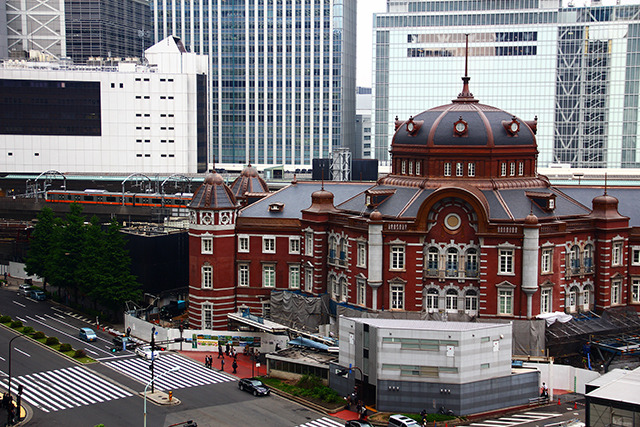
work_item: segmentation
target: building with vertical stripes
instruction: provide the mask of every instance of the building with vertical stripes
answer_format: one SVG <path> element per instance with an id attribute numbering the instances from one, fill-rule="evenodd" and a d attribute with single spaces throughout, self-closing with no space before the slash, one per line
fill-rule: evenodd
<path id="1" fill-rule="evenodd" d="M 250 163 L 260 168 L 266 165 L 310 166 L 313 158 L 327 158 L 334 147 L 349 147 L 355 143 L 355 56 L 356 1 L 338 0 L 152 0 L 154 39 L 160 40 L 170 35 L 180 36 L 189 52 L 209 55 L 209 113 L 211 154 L 210 161 L 216 164 L 239 165 Z"/>
<path id="2" fill-rule="evenodd" d="M 504 1 L 482 0 L 413 0 L 409 1 L 388 1 L 387 13 L 377 14 L 374 21 L 375 51 L 373 81 L 374 103 L 373 111 L 376 157 L 386 163 L 396 116 L 408 117 L 424 105 L 446 104 L 458 86 L 457 76 L 464 66 L 465 34 L 469 34 L 469 68 L 477 82 L 474 86 L 475 94 L 490 104 L 497 104 L 521 117 L 538 117 L 538 165 L 544 167 L 558 163 L 579 167 L 640 168 L 640 148 L 638 144 L 638 88 L 640 84 L 640 5 L 638 1 L 624 1 L 610 6 L 594 0 L 587 7 L 572 7 L 560 0 L 522 0 Z"/>

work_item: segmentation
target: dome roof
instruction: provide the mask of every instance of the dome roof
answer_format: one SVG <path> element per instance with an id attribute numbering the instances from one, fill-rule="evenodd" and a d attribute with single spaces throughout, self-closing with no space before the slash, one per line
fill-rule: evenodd
<path id="1" fill-rule="evenodd" d="M 191 208 L 225 209 L 234 208 L 236 207 L 236 199 L 231 190 L 227 185 L 225 185 L 223 177 L 217 173 L 211 173 L 206 176 L 202 185 L 196 190 L 189 206 Z"/>
<path id="2" fill-rule="evenodd" d="M 432 108 L 417 115 L 402 123 L 396 122 L 396 131 L 394 135 L 392 144 L 421 145 L 438 148 L 465 147 L 471 146 L 475 147 L 536 146 L 535 121 L 527 122 L 501 109 L 479 103 L 469 91 L 468 86 L 469 77 L 464 76 L 463 81 L 463 90 L 452 103 Z"/>
<path id="3" fill-rule="evenodd" d="M 245 198 L 246 193 L 268 193 L 269 191 L 267 183 L 260 177 L 256 168 L 249 163 L 243 170 L 239 177 L 231 184 L 231 190 L 235 197 L 241 199 Z"/>

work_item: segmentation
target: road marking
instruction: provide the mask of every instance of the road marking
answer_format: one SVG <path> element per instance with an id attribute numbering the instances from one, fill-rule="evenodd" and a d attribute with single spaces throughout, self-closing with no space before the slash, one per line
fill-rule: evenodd
<path id="1" fill-rule="evenodd" d="M 71 328 L 77 328 L 77 326 L 66 322 L 64 322 L 49 315 L 45 315 L 48 317 L 52 320 L 60 323 Z M 98 336 L 97 338 L 101 341 L 103 341 L 110 344 L 111 342 L 108 340 Z M 109 348 L 111 347 L 106 347 Z"/>
<path id="2" fill-rule="evenodd" d="M 27 323 L 27 320 L 24 320 L 24 319 L 20 317 L 16 317 L 17 319 L 24 323 Z"/>
<path id="3" fill-rule="evenodd" d="M 336 418 L 327 417 L 323 417 L 303 424 L 298 425 L 297 427 L 344 427 L 344 420 L 340 420 Z"/>
<path id="4" fill-rule="evenodd" d="M 36 315 L 37 318 L 43 321 L 47 321 L 45 320 L 47 319 L 39 315 Z"/>
<path id="5" fill-rule="evenodd" d="M 30 354 L 27 353 L 23 351 L 16 347 L 14 347 L 14 351 L 15 350 L 18 352 L 23 354 L 28 357 L 31 357 Z"/>
<path id="6" fill-rule="evenodd" d="M 27 306 L 14 300 L 13 303 L 20 306 L 24 308 L 25 307 Z"/>
<path id="7" fill-rule="evenodd" d="M 131 396 L 134 394 L 104 379 L 90 370 L 80 366 L 75 366 L 57 370 L 40 372 L 12 378 L 12 389 L 14 384 L 24 386 L 22 399 L 44 412 L 51 412 L 110 401 Z M 0 383 L 8 385 L 3 378 Z"/>
<path id="8" fill-rule="evenodd" d="M 100 358 L 96 358 L 97 361 L 101 361 L 114 360 L 126 358 L 132 358 L 133 356 L 133 354 L 132 353 L 128 353 L 120 356 L 112 356 Z"/>
<path id="9" fill-rule="evenodd" d="M 563 414 L 558 413 L 526 412 L 521 414 L 515 414 L 497 419 L 493 420 L 485 420 L 479 423 L 472 423 L 468 426 L 479 427 L 509 427 L 538 421 L 562 415 Z"/>
<path id="10" fill-rule="evenodd" d="M 97 355 L 98 353 L 89 349 L 85 348 L 84 350 L 87 352 L 89 352 L 89 353 Z"/>
<path id="11" fill-rule="evenodd" d="M 78 336 L 69 334 L 63 331 L 43 322 L 33 318 L 27 317 L 29 319 L 36 323 L 42 324 L 43 325 L 57 332 L 58 333 L 66 336 L 82 343 L 86 345 L 88 345 L 96 349 L 103 351 L 103 350 L 99 348 L 94 345 L 87 343 L 84 341 L 80 340 Z M 76 328 L 72 325 L 66 325 L 72 327 Z M 56 320 L 57 322 L 57 319 L 53 319 Z"/>
<path id="12" fill-rule="evenodd" d="M 5 361 L 5 359 L 4 358 L 0 356 L 0 360 Z"/>

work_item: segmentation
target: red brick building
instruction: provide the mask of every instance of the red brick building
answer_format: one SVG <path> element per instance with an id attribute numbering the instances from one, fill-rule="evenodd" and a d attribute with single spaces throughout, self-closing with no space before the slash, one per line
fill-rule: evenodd
<path id="1" fill-rule="evenodd" d="M 375 183 L 297 182 L 265 197 L 266 186 L 250 165 L 230 190 L 216 174 L 210 175 L 194 196 L 191 208 L 190 249 L 190 326 L 225 328 L 226 314 L 247 306 L 252 313 L 268 315 L 271 290 L 287 290 L 309 296 L 327 295 L 338 304 L 373 311 L 423 312 L 425 317 L 454 319 L 485 318 L 528 319 L 542 313 L 600 311 L 619 305 L 640 309 L 640 209 L 637 188 L 555 187 L 536 171 L 536 120 L 526 121 L 494 107 L 480 104 L 469 91 L 469 77 L 463 77 L 463 91 L 449 104 L 433 108 L 397 123 L 392 145 L 392 173 Z"/>

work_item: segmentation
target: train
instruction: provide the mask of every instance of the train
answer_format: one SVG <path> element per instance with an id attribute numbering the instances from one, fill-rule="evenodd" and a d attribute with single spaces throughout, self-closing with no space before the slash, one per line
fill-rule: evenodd
<path id="1" fill-rule="evenodd" d="M 172 208 L 187 208 L 193 196 L 193 193 L 185 193 L 167 194 L 151 193 L 111 192 L 104 190 L 87 189 L 83 190 L 50 190 L 45 193 L 45 201 L 53 203 L 68 203 L 93 204 L 123 206 L 153 207 Z"/>

